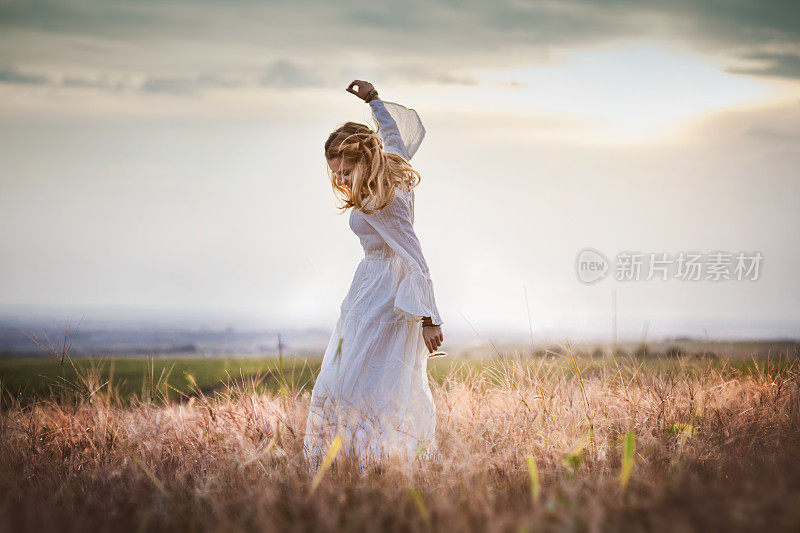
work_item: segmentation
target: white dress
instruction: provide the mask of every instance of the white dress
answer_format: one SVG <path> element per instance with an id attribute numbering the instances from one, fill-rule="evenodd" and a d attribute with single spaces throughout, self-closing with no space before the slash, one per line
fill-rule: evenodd
<path id="1" fill-rule="evenodd" d="M 365 256 L 356 269 L 351 286 L 341 305 L 340 315 L 324 355 L 321 369 L 313 388 L 304 442 L 307 457 L 316 465 L 325 456 L 335 436 L 341 435 L 343 450 L 354 454 L 362 463 L 398 455 L 411 458 L 420 453 L 430 453 L 435 447 L 435 409 L 427 375 L 427 350 L 422 336 L 421 317 L 430 316 L 434 324 L 442 323 L 436 304 L 429 270 L 413 227 L 414 213 L 414 191 L 407 192 L 398 187 L 394 201 L 388 206 L 369 215 L 351 208 L 349 225 L 361 242 Z M 410 160 L 426 133 L 416 112 L 401 105 L 376 99 L 369 102 L 386 150 Z"/>

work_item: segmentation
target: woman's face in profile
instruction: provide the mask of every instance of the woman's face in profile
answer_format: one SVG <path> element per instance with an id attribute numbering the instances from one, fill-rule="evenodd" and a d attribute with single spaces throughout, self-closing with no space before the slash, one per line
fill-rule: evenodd
<path id="1" fill-rule="evenodd" d="M 337 185 L 350 187 L 352 184 L 352 167 L 343 167 L 342 160 L 341 158 L 336 158 L 334 159 L 328 159 L 327 161 L 330 168 L 334 174 L 334 178 Z"/>

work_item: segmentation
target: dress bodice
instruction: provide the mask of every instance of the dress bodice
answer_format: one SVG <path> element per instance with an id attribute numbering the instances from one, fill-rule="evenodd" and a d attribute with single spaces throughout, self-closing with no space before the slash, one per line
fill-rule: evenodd
<path id="1" fill-rule="evenodd" d="M 357 209 L 351 209 L 349 220 L 350 229 L 358 236 L 366 257 L 371 257 L 382 256 L 386 257 L 392 255 L 393 251 L 378 231 L 368 221 L 362 212 Z M 396 198 L 392 201 L 406 201 L 410 207 L 409 219 L 412 225 L 414 220 L 413 210 L 414 202 L 414 195 L 413 190 L 409 193 L 396 186 L 395 190 Z M 398 199 L 402 194 L 403 198 Z"/>

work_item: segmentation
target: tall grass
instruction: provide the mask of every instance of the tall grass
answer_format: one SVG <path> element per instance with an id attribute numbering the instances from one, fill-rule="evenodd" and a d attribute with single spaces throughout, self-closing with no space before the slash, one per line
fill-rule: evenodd
<path id="1" fill-rule="evenodd" d="M 257 377 L 229 378 L 216 393 L 168 394 L 163 373 L 153 371 L 143 395 L 128 399 L 116 393 L 113 379 L 98 380 L 98 369 L 83 372 L 82 381 L 62 397 L 24 404 L 6 395 L 0 415 L 0 530 L 212 530 L 216 531 L 343 530 L 477 530 L 486 531 L 579 530 L 689 530 L 758 529 L 796 530 L 800 523 L 800 392 L 797 365 L 744 372 L 699 358 L 664 368 L 635 359 L 616 359 L 597 367 L 570 351 L 560 359 L 500 356 L 481 365 L 454 363 L 432 386 L 437 407 L 437 454 L 417 458 L 410 464 L 391 462 L 362 469 L 341 449 L 332 449 L 322 472 L 307 465 L 301 448 L 309 399 L 308 386 L 286 377 L 275 392 L 265 391 Z"/>

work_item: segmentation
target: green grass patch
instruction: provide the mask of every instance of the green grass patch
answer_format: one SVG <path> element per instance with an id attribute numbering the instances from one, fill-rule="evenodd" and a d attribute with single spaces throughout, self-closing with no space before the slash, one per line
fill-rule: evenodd
<path id="1" fill-rule="evenodd" d="M 6 398 L 10 396 L 25 404 L 33 400 L 54 399 L 67 388 L 81 382 L 79 375 L 95 374 L 94 387 L 113 388 L 117 397 L 124 400 L 152 396 L 154 389 L 162 390 L 162 399 L 173 400 L 202 393 L 208 395 L 223 389 L 228 382 L 249 382 L 259 390 L 277 391 L 284 387 L 297 391 L 310 390 L 321 365 L 321 358 L 265 358 L 251 357 L 229 358 L 216 357 L 208 358 L 146 358 L 116 357 L 102 359 L 92 358 L 76 358 L 61 365 L 53 357 L 0 359 L 0 385 Z M 602 375 L 630 379 L 643 370 L 660 374 L 694 375 L 713 369 L 731 377 L 758 374 L 778 375 L 796 370 L 800 363 L 795 359 L 756 361 L 744 359 L 652 358 L 638 360 L 630 357 L 612 358 L 578 357 L 577 364 L 586 380 Z M 525 372 L 544 372 L 575 377 L 575 368 L 568 357 L 553 356 L 545 358 L 434 359 L 428 362 L 429 375 L 438 383 L 447 378 L 461 380 L 489 366 L 487 384 L 496 385 L 511 377 L 508 372 L 520 372 L 519 366 L 511 370 L 511 361 L 521 362 Z"/>

